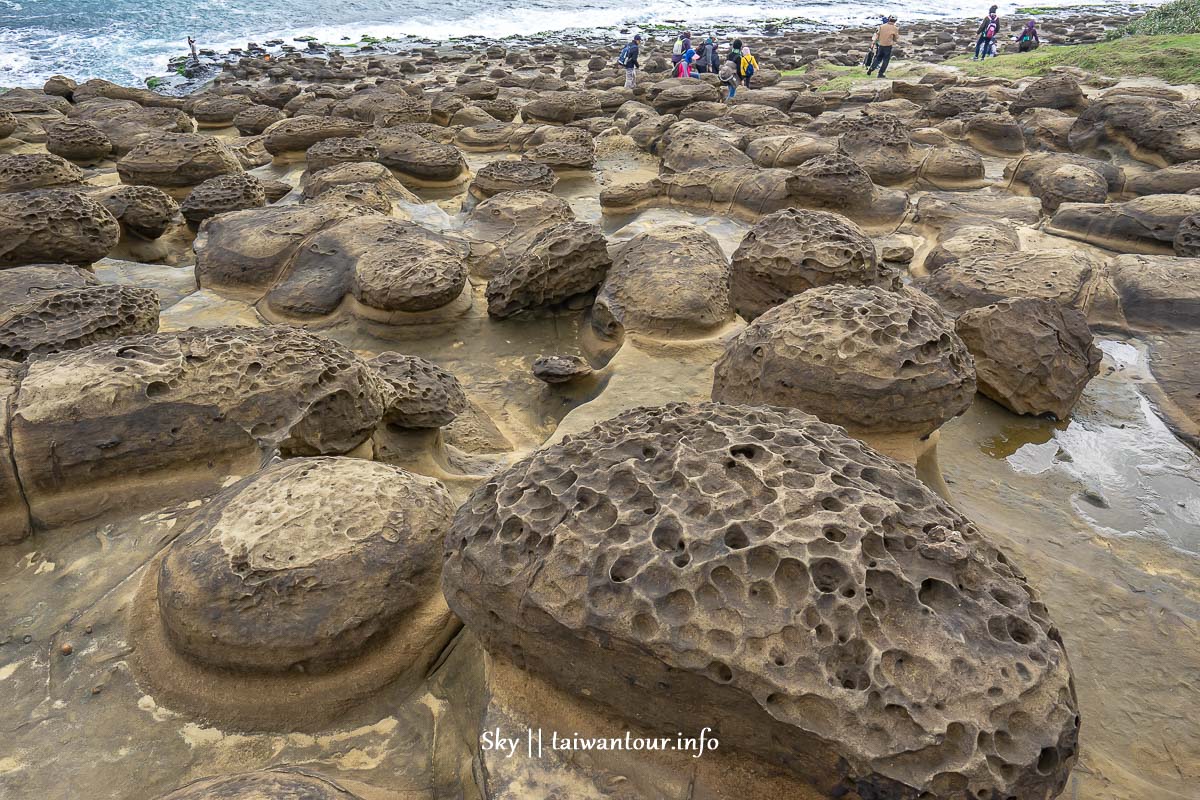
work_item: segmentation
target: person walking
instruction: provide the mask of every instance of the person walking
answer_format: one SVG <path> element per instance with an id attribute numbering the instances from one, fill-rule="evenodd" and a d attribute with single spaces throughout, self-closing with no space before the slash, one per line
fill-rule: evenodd
<path id="1" fill-rule="evenodd" d="M 683 41 L 686 34 L 681 33 L 674 42 L 672 49 L 672 64 L 677 65 L 681 60 L 686 49 L 683 45 Z"/>
<path id="2" fill-rule="evenodd" d="M 701 57 L 699 64 L 699 71 L 703 73 L 708 73 L 717 74 L 719 66 L 719 56 L 717 46 L 712 37 L 708 36 L 700 51 Z"/>
<path id="3" fill-rule="evenodd" d="M 875 46 L 875 55 L 873 62 L 868 70 L 868 76 L 878 70 L 878 78 L 882 79 L 886 78 L 886 71 L 889 65 L 894 45 L 897 43 L 900 34 L 896 23 L 897 19 L 894 15 L 890 15 L 885 23 L 881 25 L 874 35 L 873 42 Z"/>
<path id="4" fill-rule="evenodd" d="M 624 89 L 634 90 L 636 85 L 636 73 L 639 66 L 639 62 L 641 35 L 637 34 L 624 47 L 618 58 L 618 63 L 624 67 L 626 76 Z"/>
<path id="5" fill-rule="evenodd" d="M 989 8 L 988 14 L 982 21 L 977 31 L 977 40 L 973 60 L 980 60 L 987 57 L 993 46 L 995 38 L 999 31 L 999 18 L 997 13 L 998 7 L 994 5 Z"/>
<path id="6" fill-rule="evenodd" d="M 1024 28 L 1018 38 L 1018 52 L 1027 52 L 1038 48 L 1040 44 L 1040 40 L 1036 28 L 1036 22 L 1033 20 L 1029 20 Z"/>
<path id="7" fill-rule="evenodd" d="M 718 73 L 718 77 L 721 83 L 728 87 L 727 101 L 734 98 L 739 81 L 737 69 L 732 61 L 726 60 L 721 65 Z"/>
<path id="8" fill-rule="evenodd" d="M 751 89 L 751 78 L 758 68 L 758 64 L 749 47 L 742 48 L 742 56 L 740 64 L 740 71 L 743 84 L 746 89 Z"/>

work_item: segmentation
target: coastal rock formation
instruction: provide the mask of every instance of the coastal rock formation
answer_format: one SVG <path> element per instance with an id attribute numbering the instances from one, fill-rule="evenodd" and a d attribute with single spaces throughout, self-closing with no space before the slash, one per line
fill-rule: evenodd
<path id="1" fill-rule="evenodd" d="M 302 183 L 302 193 L 305 199 L 317 199 L 326 194 L 346 196 L 344 192 L 360 192 L 367 196 L 379 195 L 387 199 L 386 208 L 380 208 L 381 213 L 391 213 L 393 201 L 416 204 L 421 201 L 400 182 L 387 166 L 372 162 L 355 162 L 335 165 L 314 173 L 305 173 Z M 369 207 L 375 207 L 374 202 L 368 202 Z"/>
<path id="2" fill-rule="evenodd" d="M 158 330 L 159 300 L 154 290 L 125 286 L 101 285 L 89 274 L 73 267 L 48 267 L 31 266 L 0 271 L 0 358 L 20 362 L 32 356 L 76 349 L 97 342 L 127 336 L 154 332 Z"/>
<path id="3" fill-rule="evenodd" d="M 281 120 L 264 129 L 264 142 L 267 152 L 278 159 L 302 159 L 305 152 L 313 145 L 325 139 L 339 137 L 356 137 L 361 136 L 370 130 L 370 126 L 364 123 L 340 117 L 302 115 Z"/>
<path id="4" fill-rule="evenodd" d="M 180 196 L 186 195 L 186 190 L 216 176 L 242 172 L 243 168 L 236 156 L 220 139 L 208 135 L 184 133 L 165 133 L 141 139 L 117 161 L 117 171 L 122 181 L 127 184 L 155 186 L 170 191 L 184 190 Z"/>
<path id="5" fill-rule="evenodd" d="M 937 304 L 915 290 L 891 291 L 878 287 L 834 285 L 811 289 L 765 312 L 728 344 L 715 369 L 712 399 L 733 404 L 786 406 L 800 409 L 858 434 L 909 433 L 924 437 L 967 409 L 975 392 L 975 378 L 970 355 Z"/>
<path id="6" fill-rule="evenodd" d="M 83 172 L 75 165 L 58 155 L 32 153 L 34 154 L 0 155 L 0 193 L 7 193 L 50 188 L 77 186 L 83 183 Z"/>
<path id="7" fill-rule="evenodd" d="M 0 194 L 0 268 L 39 263 L 63 263 L 87 266 L 104 257 L 117 245 L 121 231 L 119 223 L 103 205 L 79 193 L 65 190 Z"/>
<path id="8" fill-rule="evenodd" d="M 1170 99 L 1122 93 L 1100 98 L 1079 115 L 1070 132 L 1068 142 L 1074 152 L 1085 152 L 1107 142 L 1125 146 L 1133 157 L 1159 167 L 1200 159 L 1200 113 Z"/>
<path id="9" fill-rule="evenodd" d="M 333 781 L 313 773 L 298 769 L 279 768 L 199 779 L 163 796 L 158 800 L 262 800 L 266 798 L 277 798 L 281 800 L 359 800 L 358 796 L 346 790 Z"/>
<path id="10" fill-rule="evenodd" d="M 378 160 L 397 174 L 404 183 L 413 187 L 430 186 L 454 186 L 464 181 L 470 173 L 462 153 L 452 144 L 434 141 L 413 133 L 395 129 L 375 129 L 366 135 L 379 151 Z"/>
<path id="11" fill-rule="evenodd" d="M 1115 258 L 1109 264 L 1109 272 L 1119 298 L 1121 311 L 1126 321 L 1135 329 L 1150 330 L 1196 330 L 1200 325 L 1200 268 L 1194 257 L 1149 256 L 1127 255 Z"/>
<path id="12" fill-rule="evenodd" d="M 492 317 L 505 318 L 523 310 L 559 303 L 596 288 L 604 279 L 612 260 L 609 255 L 606 240 L 599 227 L 588 223 L 570 222 L 553 226 L 538 233 L 522 256 L 494 275 L 487 283 L 488 312 Z"/>
<path id="13" fill-rule="evenodd" d="M 341 454 L 352 450 L 369 436 L 391 401 L 392 391 L 363 361 L 338 343 L 290 327 L 196 329 L 129 337 L 32 360 L 12 402 L 13 457 L 21 466 L 22 485 L 35 521 L 55 525 L 116 508 L 135 508 L 210 486 L 228 474 L 245 474 L 258 468 L 264 453 L 274 448 L 291 455 Z"/>
<path id="14" fill-rule="evenodd" d="M 268 203 L 262 182 L 256 177 L 246 173 L 239 173 L 211 178 L 192 189 L 179 207 L 184 217 L 190 224 L 197 226 L 206 219 L 220 214 L 262 207 Z"/>
<path id="15" fill-rule="evenodd" d="M 458 380 L 449 372 L 423 358 L 385 351 L 368 362 L 394 390 L 394 398 L 389 403 L 385 416 L 385 422 L 404 428 L 438 428 L 449 424 L 468 408 L 468 400 Z"/>
<path id="16" fill-rule="evenodd" d="M 357 458 L 301 458 L 278 463 L 223 490 L 188 519 L 187 528 L 169 545 L 158 572 L 159 615 L 172 647 L 205 666 L 232 670 L 280 673 L 302 669 L 306 673 L 327 671 L 359 655 L 373 640 L 402 622 L 406 613 L 437 592 L 440 546 L 455 510 L 445 489 L 437 482 L 388 465 Z"/>
<path id="17" fill-rule="evenodd" d="M 1180 163 L 1132 176 L 1128 180 L 1126 186 L 1127 191 L 1139 195 L 1168 194 L 1185 194 L 1200 188 L 1200 159 Z"/>
<path id="18" fill-rule="evenodd" d="M 734 316 L 730 298 L 730 269 L 717 241 L 708 233 L 696 227 L 683 225 L 657 226 L 613 248 L 613 261 L 592 309 L 593 324 L 603 335 L 616 336 L 623 331 L 652 335 L 684 338 L 705 336 L 732 321 Z"/>
<path id="19" fill-rule="evenodd" d="M 1066 419 L 1089 380 L 1098 373 L 1101 357 L 1085 318 L 1080 312 L 1046 299 L 1019 298 L 967 311 L 956 320 L 955 329 L 975 359 L 979 391 L 1015 413 L 1037 415 L 1050 414 L 1059 419 Z"/>
<path id="20" fill-rule="evenodd" d="M 1151 254 L 1171 252 L 1176 234 L 1183 220 L 1200 212 L 1200 195 L 1148 195 L 1121 203 L 1105 204 L 1069 204 L 1060 208 L 1047 225 L 1047 231 L 1123 253 L 1142 253 Z"/>
<path id="21" fill-rule="evenodd" d="M 1061 110 L 1079 110 L 1085 107 L 1087 103 L 1078 82 L 1070 75 L 1056 74 L 1040 78 L 1025 86 L 1017 97 L 1010 105 L 1010 109 L 1013 114 L 1018 114 L 1032 108 L 1043 108 Z"/>
<path id="22" fill-rule="evenodd" d="M 487 480 L 460 508 L 447 539 L 442 585 L 451 607 L 495 658 L 545 677 L 571 695 L 585 695 L 646 728 L 674 734 L 719 718 L 722 741 L 792 773 L 822 796 L 955 798 L 964 796 L 1051 797 L 1061 791 L 1077 753 L 1078 717 L 1071 675 L 1059 634 L 1023 575 L 968 521 L 925 487 L 911 471 L 800 411 L 705 404 L 634 409 L 541 451 Z"/>
<path id="23" fill-rule="evenodd" d="M 285 118 L 284 112 L 269 105 L 251 105 L 240 110 L 234 116 L 231 122 L 243 136 L 256 136 L 262 134 L 273 124 Z"/>
<path id="24" fill-rule="evenodd" d="M 790 208 L 763 217 L 745 236 L 732 257 L 731 297 L 736 311 L 749 320 L 794 295 L 815 287 L 836 283 L 860 285 L 891 285 L 892 278 L 884 273 L 878 262 L 874 244 L 858 226 L 838 214 Z"/>
<path id="25" fill-rule="evenodd" d="M 567 201 L 546 191 L 530 190 L 516 190 L 502 192 L 478 204 L 468 215 L 462 233 L 471 243 L 471 269 L 474 274 L 487 278 L 508 268 L 510 262 L 520 258 L 539 234 L 548 228 L 575 220 Z"/>
<path id="26" fill-rule="evenodd" d="M 921 288 L 950 313 L 955 314 L 1008 299 L 1022 297 L 1042 298 L 1086 312 L 1089 298 L 1088 289 L 1096 273 L 1097 265 L 1089 256 L 1078 250 L 1057 249 L 1040 251 L 1021 251 L 1009 253 L 986 253 L 962 257 L 941 267 L 921 284 Z"/>
<path id="27" fill-rule="evenodd" d="M 584 358 L 577 356 L 555 355 L 537 357 L 532 365 L 532 372 L 537 379 L 551 385 L 565 384 L 592 375 L 594 371 Z"/>
<path id="28" fill-rule="evenodd" d="M 305 155 L 306 170 L 312 174 L 339 164 L 376 161 L 380 154 L 378 147 L 368 139 L 357 137 L 333 137 L 319 141 L 308 148 Z"/>
<path id="29" fill-rule="evenodd" d="M 1177 256 L 1181 257 L 1200 258 L 1200 214 L 1194 214 L 1180 222 L 1173 243 L 1173 247 Z"/>
<path id="30" fill-rule="evenodd" d="M 476 173 L 469 187 L 470 194 L 478 200 L 483 200 L 504 192 L 520 190 L 550 192 L 558 181 L 552 169 L 548 165 L 526 160 L 502 160 L 491 162 Z"/>
<path id="31" fill-rule="evenodd" d="M 103 189 L 93 194 L 94 199 L 98 200 L 120 224 L 123 233 L 144 240 L 154 240 L 160 238 L 176 220 L 180 207 L 168 194 L 157 188 L 149 186 L 119 186 Z"/>

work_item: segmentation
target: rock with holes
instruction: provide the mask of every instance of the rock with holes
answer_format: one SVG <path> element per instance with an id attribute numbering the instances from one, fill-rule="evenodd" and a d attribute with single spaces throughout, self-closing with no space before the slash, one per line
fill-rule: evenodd
<path id="1" fill-rule="evenodd" d="M 141 139 L 117 161 L 117 171 L 122 181 L 127 184 L 155 186 L 169 190 L 185 190 L 215 176 L 242 172 L 243 168 L 236 155 L 221 139 L 208 135 L 188 133 L 163 133 Z"/>
<path id="2" fill-rule="evenodd" d="M 197 226 L 206 219 L 221 214 L 237 211 L 263 207 L 268 202 L 262 182 L 256 177 L 247 173 L 240 173 L 231 175 L 219 176 L 208 180 L 191 190 L 179 208 L 184 217 L 190 224 Z"/>
<path id="3" fill-rule="evenodd" d="M 382 352 L 368 362 L 393 389 L 395 394 L 387 409 L 385 421 L 402 428 L 438 428 L 449 424 L 467 409 L 468 401 L 462 387 L 454 375 L 426 359 L 393 352 Z"/>
<path id="4" fill-rule="evenodd" d="M 537 379 L 551 385 L 568 383 L 591 376 L 594 371 L 588 362 L 580 356 L 555 354 L 557 355 L 541 356 L 534 360 L 532 367 L 532 372 Z"/>
<path id="5" fill-rule="evenodd" d="M 504 192 L 520 190 L 550 192 L 558 181 L 551 167 L 544 164 L 526 160 L 500 160 L 489 163 L 477 172 L 469 187 L 469 193 L 478 200 L 483 200 Z"/>
<path id="6" fill-rule="evenodd" d="M 302 194 L 307 199 L 319 198 L 328 193 L 353 187 L 359 190 L 368 189 L 389 199 L 389 204 L 384 213 L 390 213 L 392 201 L 416 204 L 422 202 L 397 179 L 390 169 L 380 163 L 370 162 L 340 163 L 315 173 L 305 172 L 302 182 Z"/>
<path id="7" fill-rule="evenodd" d="M 392 129 L 376 129 L 366 136 L 379 150 L 378 160 L 391 169 L 407 184 L 415 187 L 426 186 L 451 186 L 463 182 L 469 173 L 465 159 L 460 151 L 452 144 L 434 141 L 408 131 Z"/>
<path id="8" fill-rule="evenodd" d="M 996 256 L 1007 253 L 1016 253 L 1020 248 L 1019 234 L 1013 226 L 1002 223 L 993 223 L 980 219 L 969 224 L 952 225 L 942 230 L 935 245 L 925 258 L 923 266 L 926 271 L 932 273 L 944 266 L 961 258 L 982 255 Z"/>
<path id="9" fill-rule="evenodd" d="M 454 505 L 440 482 L 363 458 L 290 458 L 229 486 L 191 516 L 184 531 L 168 547 L 157 574 L 160 618 L 172 647 L 205 666 L 232 670 L 279 673 L 299 669 L 309 673 L 329 670 L 356 657 L 374 640 L 404 622 L 404 615 L 438 591 L 440 545 L 454 513 Z"/>
<path id="10" fill-rule="evenodd" d="M 916 176 L 924 157 L 916 151 L 908 133 L 909 125 L 895 115 L 883 113 L 849 118 L 844 131 L 838 139 L 838 152 L 849 157 L 864 168 L 873 181 L 882 185 L 893 185 L 910 181 Z"/>
<path id="11" fill-rule="evenodd" d="M 1182 222 L 1187 218 L 1200 212 L 1200 195 L 1151 195 L 1139 197 L 1122 203 L 1066 204 L 1057 211 L 1047 226 L 1046 231 L 1124 253 L 1165 254 L 1172 251 L 1174 239 Z"/>
<path id="12" fill-rule="evenodd" d="M 8 110 L 0 110 L 0 141 L 9 137 L 18 130 L 19 124 L 18 117 Z"/>
<path id="13" fill-rule="evenodd" d="M 1173 243 L 1175 254 L 1180 257 L 1191 258 L 1200 258 L 1200 213 L 1189 216 L 1180 222 Z"/>
<path id="14" fill-rule="evenodd" d="M 548 192 L 533 190 L 516 190 L 497 194 L 476 206 L 467 217 L 462 233 L 471 243 L 470 259 L 472 272 L 486 278 L 506 269 L 523 255 L 537 236 L 546 229 L 575 220 L 567 201 Z"/>
<path id="15" fill-rule="evenodd" d="M 1030 177 L 1029 186 L 1031 193 L 1040 199 L 1045 212 L 1053 214 L 1065 203 L 1104 203 L 1108 196 L 1108 186 L 1103 176 L 1088 167 L 1072 164 L 1063 164 L 1051 170 L 1038 172 Z"/>
<path id="16" fill-rule="evenodd" d="M 837 213 L 790 208 L 763 217 L 745 236 L 732 257 L 732 301 L 737 312 L 749 320 L 794 295 L 812 288 L 833 283 L 891 286 L 893 278 L 880 267 L 874 245 L 868 236 L 854 223 Z"/>
<path id="17" fill-rule="evenodd" d="M 106 158 L 112 153 L 113 145 L 110 139 L 99 127 L 88 121 L 68 119 L 47 127 L 46 149 L 50 153 L 76 163 L 93 164 Z"/>
<path id="18" fill-rule="evenodd" d="M 266 150 L 276 158 L 299 160 L 311 146 L 325 139 L 339 137 L 359 137 L 371 130 L 371 126 L 366 123 L 340 117 L 302 115 L 281 120 L 266 128 L 263 133 Z"/>
<path id="19" fill-rule="evenodd" d="M 100 285 L 91 274 L 70 266 L 30 266 L 0 271 L 0 358 L 20 362 L 37 355 L 77 349 L 93 343 L 126 336 L 156 332 L 158 328 L 159 296 L 151 289 L 114 285 Z"/>
<path id="20" fill-rule="evenodd" d="M 61 156 L 45 153 L 30 153 L 32 154 L 0 155 L 0 193 L 18 192 L 39 189 L 77 186 L 83 183 L 83 172 L 76 166 Z"/>
<path id="21" fill-rule="evenodd" d="M 523 310 L 561 303 L 576 295 L 589 292 L 599 286 L 612 262 L 608 252 L 606 239 L 598 226 L 589 223 L 569 222 L 545 229 L 535 237 L 523 256 L 492 277 L 487 286 L 488 314 L 502 319 Z"/>
<path id="22" fill-rule="evenodd" d="M 29 509 L 17 473 L 15 463 L 9 454 L 0 460 L 0 547 L 22 541 L 31 533 L 31 523 Z M 21 365 L 12 362 L 0 360 L 0 418 L 10 419 L 12 405 L 21 377 Z M 11 454 L 12 445 L 10 431 L 6 424 L 0 427 L 0 453 Z"/>
<path id="23" fill-rule="evenodd" d="M 722 402 L 751 405 L 776 405 L 798 408 L 860 435 L 897 434 L 927 435 L 968 408 L 975 392 L 975 377 L 969 353 L 936 303 L 917 291 L 891 291 L 876 287 L 832 286 L 809 290 L 767 311 L 729 343 L 715 369 L 712 399 Z"/>
<path id="24" fill-rule="evenodd" d="M 1108 143 L 1126 146 L 1133 157 L 1160 167 L 1200 159 L 1200 112 L 1168 99 L 1122 93 L 1104 97 L 1091 104 L 1075 121 L 1068 136 L 1068 144 L 1074 152 L 1086 152 Z"/>
<path id="25" fill-rule="evenodd" d="M 702 228 L 686 225 L 663 225 L 638 235 L 614 248 L 613 261 L 592 309 L 593 323 L 602 334 L 614 336 L 626 331 L 657 336 L 690 338 L 709 335 L 733 321 L 734 315 L 730 300 L 730 268 L 715 238 Z"/>
<path id="26" fill-rule="evenodd" d="M 363 360 L 332 340 L 287 327 L 201 329 L 126 337 L 32 360 L 13 402 L 12 429 L 14 459 L 22 466 L 23 486 L 35 519 L 48 524 L 61 524 L 112 509 L 138 507 L 214 487 L 225 475 L 253 473 L 273 447 L 292 455 L 343 454 L 367 440 L 391 401 L 393 391 Z"/>
<path id="27" fill-rule="evenodd" d="M 190 108 L 190 114 L 196 120 L 200 127 L 211 128 L 218 128 L 230 126 L 238 113 L 254 105 L 253 100 L 244 95 L 210 96 L 202 96 L 197 98 Z"/>
<path id="28" fill-rule="evenodd" d="M 447 540 L 442 586 L 450 606 L 496 658 L 547 678 L 570 694 L 586 695 L 639 725 L 673 735 L 720 720 L 721 746 L 752 753 L 807 782 L 815 795 L 888 798 L 1053 797 L 1062 789 L 1076 758 L 1079 720 L 1069 664 L 1058 631 L 1020 571 L 966 519 L 922 484 L 913 472 L 804 412 L 788 409 L 679 404 L 628 411 L 539 452 L 490 478 L 460 507 Z"/>
<path id="29" fill-rule="evenodd" d="M 1090 289 L 1100 267 L 1092 257 L 1080 250 L 1066 249 L 1053 249 L 1038 251 L 995 252 L 964 256 L 943 265 L 920 285 L 951 314 L 958 314 L 970 309 L 1017 297 L 1043 298 L 1086 312 L 1090 302 Z"/>
<path id="30" fill-rule="evenodd" d="M 1032 108 L 1043 108 L 1061 110 L 1067 109 L 1074 110 L 1082 109 L 1087 103 L 1079 84 L 1074 78 L 1066 74 L 1053 74 L 1039 79 L 1024 87 L 1010 106 L 1012 113 L 1017 114 Z"/>
<path id="31" fill-rule="evenodd" d="M 358 796 L 343 788 L 334 781 L 313 773 L 296 769 L 277 768 L 266 770 L 206 778 L 194 781 L 159 798 L 159 800 L 263 800 L 268 797 L 274 800 L 359 800 Z"/>
<path id="32" fill-rule="evenodd" d="M 1101 357 L 1083 314 L 1049 300 L 1037 298 L 1018 298 L 964 312 L 955 323 L 955 329 L 974 358 L 979 391 L 1015 413 L 1034 415 L 1050 414 L 1059 419 L 1066 419 L 1089 381 L 1098 373 Z"/>
<path id="33" fill-rule="evenodd" d="M 359 137 L 332 137 L 316 142 L 306 150 L 306 170 L 312 173 L 343 163 L 371 162 L 379 159 L 379 150 L 371 140 Z"/>
<path id="34" fill-rule="evenodd" d="M 98 202 L 77 192 L 65 190 L 0 193 L 0 268 L 29 264 L 58 262 L 86 266 L 106 256 L 118 243 L 121 231 L 119 223 L 107 209 Z"/>
<path id="35" fill-rule="evenodd" d="M 243 136 L 256 136 L 262 134 L 273 124 L 285 118 L 284 112 L 278 109 L 267 105 L 251 105 L 238 111 L 232 119 L 232 123 Z"/>
<path id="36" fill-rule="evenodd" d="M 176 221 L 180 206 L 165 192 L 153 186 L 132 186 L 118 185 L 100 190 L 92 195 L 119 221 L 123 232 L 144 240 L 154 240 L 164 235 L 172 223 Z"/>

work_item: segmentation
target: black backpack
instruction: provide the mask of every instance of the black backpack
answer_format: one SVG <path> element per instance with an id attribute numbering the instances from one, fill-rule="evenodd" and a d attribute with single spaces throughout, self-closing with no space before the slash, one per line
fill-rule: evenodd
<path id="1" fill-rule="evenodd" d="M 619 65 L 623 66 L 627 66 L 627 62 L 629 58 L 630 52 L 633 46 L 631 42 L 624 46 L 617 60 Z"/>

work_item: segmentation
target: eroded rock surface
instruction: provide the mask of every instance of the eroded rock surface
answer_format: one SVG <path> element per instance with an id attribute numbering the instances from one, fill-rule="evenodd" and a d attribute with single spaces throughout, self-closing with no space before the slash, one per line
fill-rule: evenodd
<path id="1" fill-rule="evenodd" d="M 385 421 L 403 428 L 435 428 L 448 425 L 468 408 L 468 401 L 462 387 L 454 375 L 426 359 L 393 352 L 383 352 L 368 362 L 394 390 L 394 396 L 390 401 L 385 414 Z"/>

